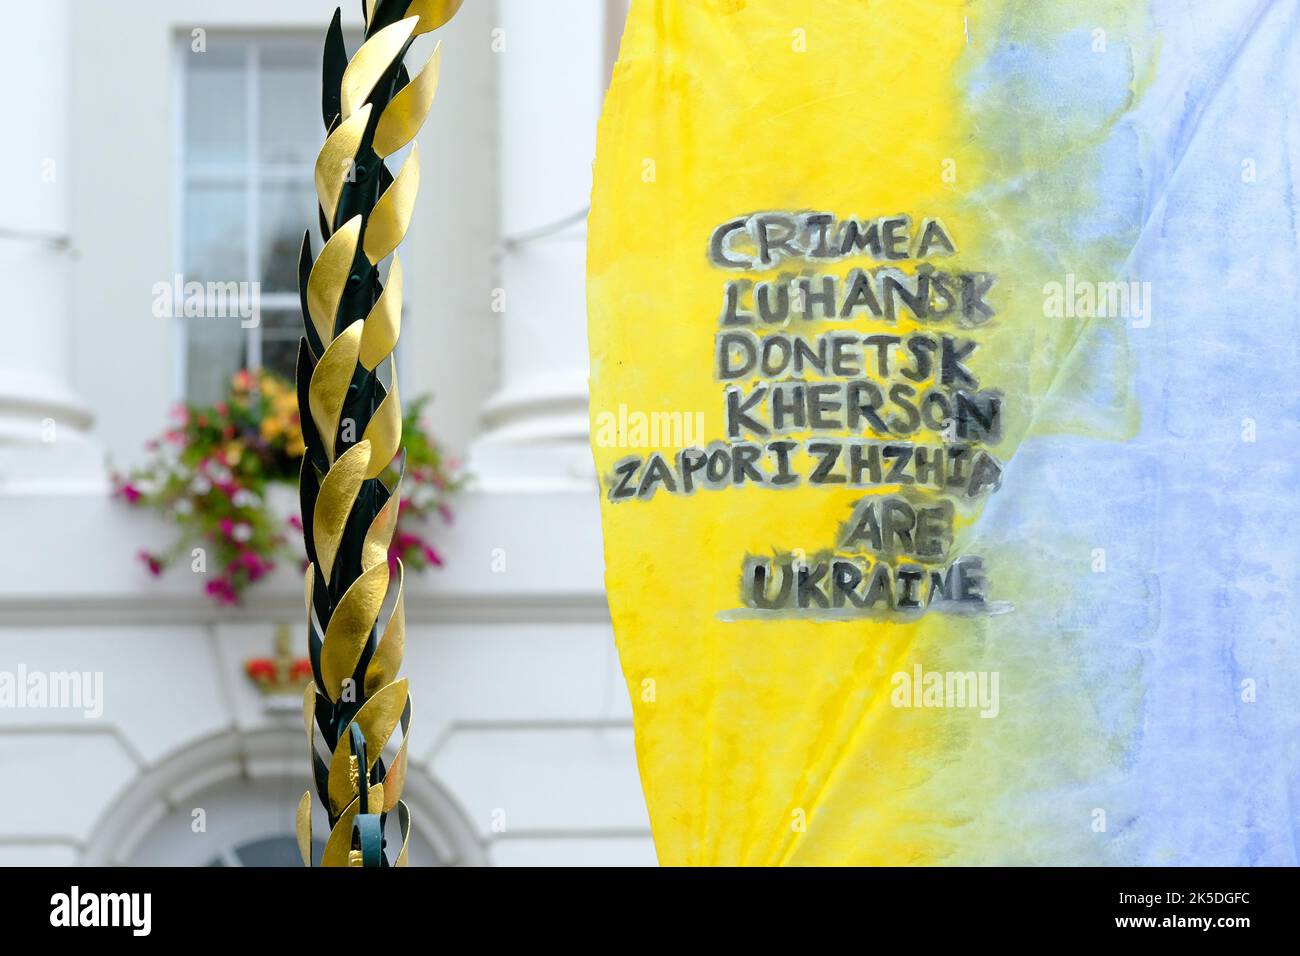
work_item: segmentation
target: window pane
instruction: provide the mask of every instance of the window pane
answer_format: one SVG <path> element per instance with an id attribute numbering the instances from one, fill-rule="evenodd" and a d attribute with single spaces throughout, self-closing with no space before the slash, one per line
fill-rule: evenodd
<path id="1" fill-rule="evenodd" d="M 246 186 L 238 184 L 190 183 L 187 188 L 185 211 L 185 242 L 184 269 L 187 280 L 248 281 L 245 250 L 246 216 Z"/>
<path id="2" fill-rule="evenodd" d="M 260 221 L 260 269 L 264 292 L 296 292 L 298 288 L 298 259 L 304 231 L 311 229 L 315 234 L 318 219 L 316 195 L 312 178 L 305 176 L 303 182 L 290 182 L 266 184 L 262 186 L 259 209 Z M 316 241 L 314 251 L 319 253 L 320 243 Z"/>
<path id="3" fill-rule="evenodd" d="M 299 309 L 280 311 L 264 310 L 261 317 L 262 349 L 262 366 L 289 382 L 294 382 L 299 342 L 304 330 Z"/>
<path id="4" fill-rule="evenodd" d="M 247 157 L 246 117 L 247 93 L 246 48 L 239 44 L 224 44 L 212 39 L 206 52 L 184 51 L 186 103 L 185 114 L 187 163 L 192 166 L 219 163 L 243 163 Z"/>
<path id="5" fill-rule="evenodd" d="M 313 163 L 325 136 L 319 109 L 321 79 L 320 52 L 317 44 L 300 43 L 288 44 L 274 43 L 260 47 L 260 131 L 259 158 L 264 164 Z"/>
<path id="6" fill-rule="evenodd" d="M 186 319 L 186 401 L 199 405 L 212 405 L 227 398 L 233 375 L 247 365 L 246 348 L 247 334 L 236 318 L 205 318 Z"/>

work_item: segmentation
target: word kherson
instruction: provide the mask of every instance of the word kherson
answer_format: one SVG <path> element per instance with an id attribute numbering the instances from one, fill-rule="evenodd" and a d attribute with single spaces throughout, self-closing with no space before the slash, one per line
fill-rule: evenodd
<path id="1" fill-rule="evenodd" d="M 297 363 L 297 386 L 305 451 L 300 480 L 302 520 L 308 563 L 305 585 L 309 656 L 314 677 L 303 703 L 315 787 L 330 824 L 320 863 L 325 866 L 405 866 L 411 817 L 402 796 L 411 710 L 407 681 L 397 677 L 404 648 L 403 565 L 398 561 L 393 581 L 387 558 L 399 511 L 402 464 L 391 488 L 380 479 L 399 453 L 402 428 L 395 359 L 401 316 L 402 272 L 395 250 L 407 232 L 419 183 L 419 155 L 415 146 L 395 176 L 383 161 L 412 141 L 429 112 L 439 78 L 439 48 L 413 78 L 402 62 L 414 38 L 443 26 L 458 9 L 462 0 L 367 0 L 365 41 L 349 61 L 337 9 L 327 35 L 324 52 L 322 112 L 327 138 L 314 167 L 323 247 L 313 261 L 310 232 L 305 236 L 298 268 L 305 326 Z M 297 837 L 305 865 L 312 865 L 311 791 L 306 792 L 297 806 Z M 396 809 L 401 842 L 391 862 L 386 849 L 385 824 Z M 400 723 L 403 740 L 390 767 L 380 755 Z M 386 602 L 392 607 L 380 637 L 378 619 Z M 382 282 L 379 266 L 391 259 Z"/>

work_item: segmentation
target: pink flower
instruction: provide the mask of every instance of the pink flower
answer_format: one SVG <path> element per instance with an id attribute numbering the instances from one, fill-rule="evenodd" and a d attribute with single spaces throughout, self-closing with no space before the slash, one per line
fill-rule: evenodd
<path id="1" fill-rule="evenodd" d="M 131 504 L 135 504 L 141 499 L 142 495 L 140 491 L 133 485 L 129 483 L 125 483 L 121 487 L 120 491 L 125 500 Z"/>
<path id="2" fill-rule="evenodd" d="M 152 575 L 156 577 L 162 573 L 162 564 L 160 560 L 148 552 L 142 550 L 137 553 L 137 558 L 145 564 Z"/>
<path id="3" fill-rule="evenodd" d="M 299 531 L 303 531 L 303 525 L 301 519 L 298 515 L 294 514 L 289 516 L 288 521 L 289 525 Z"/>
<path id="4" fill-rule="evenodd" d="M 219 522 L 219 528 L 223 536 L 227 538 L 232 537 L 234 529 L 234 521 L 229 517 L 222 517 Z"/>
<path id="5" fill-rule="evenodd" d="M 428 544 L 423 544 L 423 553 L 427 561 L 434 566 L 442 567 L 443 562 L 438 552 Z"/>
<path id="6" fill-rule="evenodd" d="M 241 567 L 247 572 L 250 582 L 256 582 L 274 567 L 271 562 L 265 560 L 255 552 L 250 550 L 240 551 L 228 570 L 232 570 L 237 567 Z"/>
<path id="7" fill-rule="evenodd" d="M 223 577 L 209 581 L 206 586 L 206 593 L 220 604 L 225 605 L 237 604 L 239 599 L 231 582 Z"/>

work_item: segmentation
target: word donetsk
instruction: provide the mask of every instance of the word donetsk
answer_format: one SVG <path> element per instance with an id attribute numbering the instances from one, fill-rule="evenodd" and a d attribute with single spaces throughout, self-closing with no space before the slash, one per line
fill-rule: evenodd
<path id="1" fill-rule="evenodd" d="M 912 274 L 893 266 L 849 270 L 847 275 L 781 276 L 775 281 L 732 280 L 725 285 L 722 326 L 783 323 L 792 318 L 846 320 L 867 316 L 893 321 L 905 313 L 922 322 L 952 319 L 965 326 L 981 325 L 997 314 L 986 298 L 997 278 L 988 272 L 943 272 L 928 264 L 918 264 Z M 955 247 L 938 219 L 925 219 L 917 229 L 906 214 L 866 221 L 851 219 L 840 222 L 827 213 L 766 213 L 737 218 L 716 228 L 710 240 L 709 257 L 715 267 L 732 270 L 770 270 L 786 259 L 830 262 L 860 255 L 883 261 L 920 260 L 930 255 L 954 255 Z"/>

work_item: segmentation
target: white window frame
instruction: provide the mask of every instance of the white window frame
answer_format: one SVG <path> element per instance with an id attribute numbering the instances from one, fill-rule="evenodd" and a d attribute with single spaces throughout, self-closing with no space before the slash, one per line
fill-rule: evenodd
<path id="1" fill-rule="evenodd" d="M 185 266 L 187 200 L 191 183 L 237 183 L 247 186 L 245 197 L 244 268 L 249 281 L 260 279 L 259 245 L 261 224 L 259 200 L 262 185 L 266 182 L 313 183 L 314 168 L 312 162 L 264 164 L 257 159 L 260 134 L 261 53 L 268 46 L 319 40 L 306 33 L 245 32 L 234 29 L 221 31 L 218 35 L 246 48 L 245 67 L 245 130 L 247 154 L 242 164 L 196 166 L 188 161 L 186 137 L 188 61 L 192 54 L 189 34 L 177 35 L 173 71 L 177 100 L 173 128 L 173 175 L 172 206 L 173 212 L 172 275 L 184 274 Z M 187 402 L 187 376 L 189 323 L 181 319 L 175 339 L 173 390 L 177 401 Z M 297 311 L 302 307 L 298 292 L 263 293 L 261 297 L 262 311 Z M 248 368 L 259 369 L 262 363 L 262 323 L 245 330 Z M 303 229 L 317 231 L 316 221 L 303 222 Z"/>

